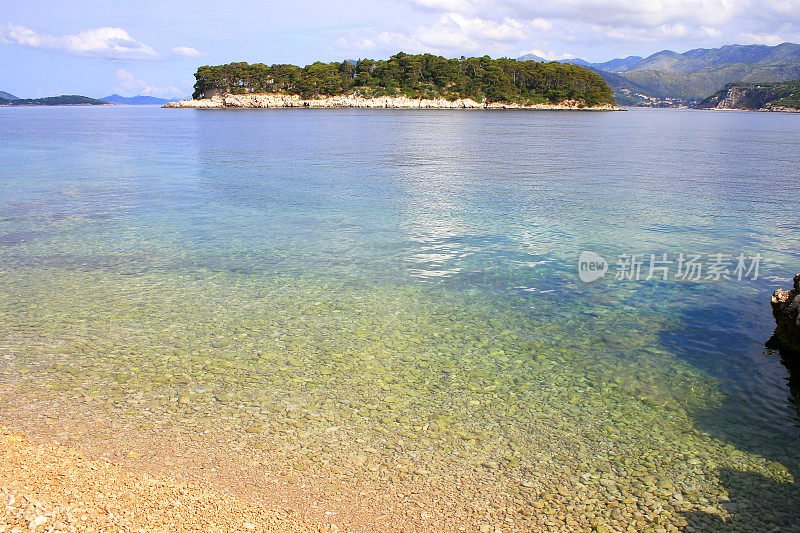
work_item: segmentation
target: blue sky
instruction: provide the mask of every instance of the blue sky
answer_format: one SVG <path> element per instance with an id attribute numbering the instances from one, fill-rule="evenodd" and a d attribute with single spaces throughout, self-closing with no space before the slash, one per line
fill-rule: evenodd
<path id="1" fill-rule="evenodd" d="M 0 0 L 0 89 L 25 98 L 71 93 L 100 97 L 116 92 L 124 95 L 143 94 L 173 98 L 191 95 L 196 66 L 237 61 L 306 64 L 315 60 L 328 61 L 362 57 L 383 58 L 401 50 L 411 53 L 427 51 L 450 57 L 480 55 L 516 57 L 531 52 L 549 59 L 581 57 L 595 62 L 628 55 L 646 55 L 666 48 L 680 52 L 699 47 L 716 47 L 725 44 L 800 42 L 800 0 L 408 0 L 275 2 L 231 0 L 214 3 L 179 1 L 94 1 Z"/>

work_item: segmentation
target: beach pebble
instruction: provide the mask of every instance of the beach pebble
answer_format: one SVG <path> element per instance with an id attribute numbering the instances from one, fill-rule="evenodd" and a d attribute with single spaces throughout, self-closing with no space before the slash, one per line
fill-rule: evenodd
<path id="1" fill-rule="evenodd" d="M 46 523 L 48 519 L 46 516 L 42 516 L 40 515 L 31 520 L 29 524 L 30 529 L 32 530 Z"/>

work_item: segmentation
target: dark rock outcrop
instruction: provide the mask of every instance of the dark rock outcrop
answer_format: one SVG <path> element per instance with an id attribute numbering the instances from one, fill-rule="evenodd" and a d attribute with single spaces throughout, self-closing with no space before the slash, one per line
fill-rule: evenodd
<path id="1" fill-rule="evenodd" d="M 768 103 L 783 96 L 773 91 L 767 86 L 736 84 L 729 84 L 722 90 L 710 97 L 702 101 L 696 105 L 696 109 L 736 109 L 757 110 L 763 108 Z"/>
<path id="2" fill-rule="evenodd" d="M 771 297 L 772 312 L 776 322 L 776 329 L 772 340 L 773 344 L 779 345 L 782 350 L 800 354 L 800 273 L 793 277 L 793 288 L 789 290 L 776 290 Z"/>
<path id="3" fill-rule="evenodd" d="M 800 91 L 800 81 L 765 83 L 760 84 L 752 83 L 730 83 L 713 95 L 696 104 L 693 108 L 700 109 L 731 109 L 773 111 L 796 111 L 796 108 L 785 104 L 793 101 L 794 95 Z"/>

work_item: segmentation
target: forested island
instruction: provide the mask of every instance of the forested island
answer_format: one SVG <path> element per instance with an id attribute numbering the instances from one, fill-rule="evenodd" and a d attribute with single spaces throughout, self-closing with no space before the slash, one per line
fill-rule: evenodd
<path id="1" fill-rule="evenodd" d="M 701 109 L 734 109 L 768 111 L 786 111 L 795 112 L 800 111 L 800 80 L 783 82 L 767 83 L 730 83 L 713 95 L 698 103 L 694 108 Z"/>
<path id="2" fill-rule="evenodd" d="M 378 107 L 364 102 L 372 101 L 387 102 L 382 107 L 413 107 L 405 102 L 434 102 L 419 107 L 491 107 L 497 104 L 507 104 L 518 107 L 564 105 L 577 108 L 612 107 L 615 101 L 612 91 L 600 76 L 583 67 L 571 64 L 526 62 L 509 59 L 492 59 L 488 56 L 454 59 L 428 54 L 411 55 L 400 52 L 386 60 L 365 59 L 326 63 L 318 62 L 302 67 L 284 64 L 275 65 L 235 63 L 197 68 L 193 99 L 200 100 L 230 95 L 233 107 L 261 107 L 305 105 L 316 100 L 331 103 L 323 106 Z M 241 98 L 242 95 L 271 95 L 271 100 Z M 172 107 L 216 107 L 187 104 Z"/>
<path id="3" fill-rule="evenodd" d="M 63 95 L 59 96 L 32 99 L 20 98 L 16 98 L 11 99 L 5 98 L 0 98 L 0 105 L 7 106 L 52 106 L 75 105 L 107 105 L 108 102 L 78 95 Z"/>

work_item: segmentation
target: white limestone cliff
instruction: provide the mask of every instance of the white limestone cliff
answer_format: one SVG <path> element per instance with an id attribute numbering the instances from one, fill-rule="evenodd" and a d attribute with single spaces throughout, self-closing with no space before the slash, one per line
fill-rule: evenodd
<path id="1" fill-rule="evenodd" d="M 268 93 L 253 93 L 240 95 L 228 94 L 215 94 L 210 98 L 172 102 L 163 107 L 170 108 L 195 108 L 199 109 L 214 108 L 366 108 L 421 109 L 558 109 L 617 110 L 617 106 L 607 105 L 586 108 L 576 101 L 565 101 L 558 104 L 540 104 L 526 105 L 499 102 L 481 103 L 469 98 L 465 99 L 448 100 L 443 98 L 431 99 L 414 99 L 403 96 L 383 96 L 370 98 L 354 95 L 344 95 L 310 99 L 303 99 L 296 95 Z"/>

